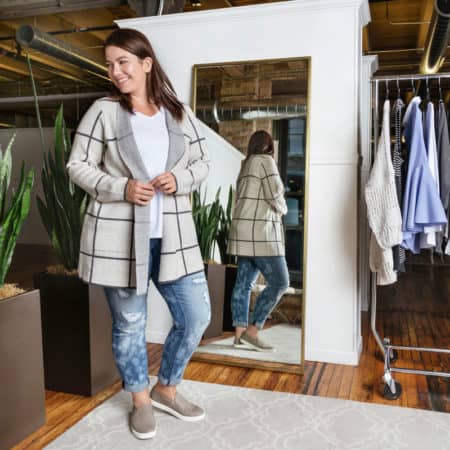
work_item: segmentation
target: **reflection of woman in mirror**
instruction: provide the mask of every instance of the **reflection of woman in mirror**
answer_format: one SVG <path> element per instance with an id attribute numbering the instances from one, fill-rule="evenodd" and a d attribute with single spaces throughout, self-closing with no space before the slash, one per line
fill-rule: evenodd
<path id="1" fill-rule="evenodd" d="M 231 305 L 235 337 L 234 346 L 238 348 L 248 347 L 258 351 L 275 351 L 274 347 L 261 339 L 258 333 L 263 327 L 267 318 L 289 285 L 289 276 L 285 258 L 284 235 L 281 217 L 286 214 L 287 208 L 284 196 L 284 186 L 280 177 L 277 166 L 273 158 L 274 148 L 270 134 L 264 131 L 257 131 L 250 138 L 246 158 L 243 162 L 237 181 L 236 202 L 229 236 L 228 253 L 238 256 L 237 280 L 232 293 Z M 258 297 L 250 321 L 249 314 L 250 294 L 254 283 L 260 272 L 265 278 L 266 286 Z"/>
<path id="2" fill-rule="evenodd" d="M 113 325 L 112 338 L 113 354 L 122 378 L 124 389 L 132 394 L 133 408 L 129 418 L 131 431 L 140 440 L 155 436 L 156 428 L 152 405 L 186 421 L 200 421 L 205 415 L 203 409 L 184 398 L 177 390 L 187 364 L 210 320 L 209 295 L 190 206 L 190 195 L 208 175 L 209 163 L 201 131 L 193 112 L 177 98 L 170 82 L 157 60 L 152 48 L 145 35 L 135 30 L 120 29 L 113 32 L 105 41 L 105 56 L 112 87 L 112 96 L 95 101 L 83 118 L 78 128 L 67 168 L 71 179 L 91 195 L 82 233 L 79 272 L 84 281 L 103 286 L 111 312 Z M 165 342 L 157 383 L 149 395 L 148 361 L 145 334 L 146 327 L 148 283 L 151 278 L 167 304 L 173 319 L 173 325 Z"/>

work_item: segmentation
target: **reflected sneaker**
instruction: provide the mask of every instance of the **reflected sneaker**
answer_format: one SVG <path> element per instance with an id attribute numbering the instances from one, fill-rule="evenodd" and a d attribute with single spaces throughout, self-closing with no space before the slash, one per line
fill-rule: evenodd
<path id="1" fill-rule="evenodd" d="M 156 424 L 153 412 L 152 404 L 147 404 L 136 408 L 135 406 L 130 414 L 129 423 L 130 421 L 130 429 L 132 433 L 136 438 L 141 439 L 149 439 L 155 436 L 156 432 Z"/>
<path id="2" fill-rule="evenodd" d="M 246 345 L 246 346 L 251 348 L 257 351 L 266 352 L 272 352 L 276 351 L 275 347 L 269 344 L 264 341 L 259 337 L 253 337 L 248 334 L 245 332 L 240 336 L 240 341 Z"/>
<path id="3" fill-rule="evenodd" d="M 246 348 L 248 349 L 249 348 L 245 343 L 241 342 L 240 338 L 235 337 L 233 343 L 233 347 L 236 348 L 242 349 L 243 347 L 244 349 Z"/>
<path id="4" fill-rule="evenodd" d="M 205 416 L 205 411 L 198 406 L 190 402 L 177 392 L 174 401 L 160 394 L 153 388 L 149 396 L 151 397 L 153 406 L 158 409 L 166 412 L 184 421 L 193 422 L 202 420 Z"/>

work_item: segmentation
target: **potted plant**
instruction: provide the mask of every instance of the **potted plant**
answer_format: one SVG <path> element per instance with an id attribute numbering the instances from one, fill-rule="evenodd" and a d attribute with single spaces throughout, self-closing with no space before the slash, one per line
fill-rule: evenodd
<path id="1" fill-rule="evenodd" d="M 46 389 L 89 396 L 95 394 L 116 381 L 119 377 L 112 353 L 112 322 L 102 287 L 89 285 L 78 278 L 77 271 L 81 231 L 88 198 L 84 191 L 72 183 L 65 169 L 70 153 L 71 145 L 70 136 L 65 124 L 62 104 L 55 119 L 53 151 L 43 152 L 42 183 L 44 198 L 37 198 L 40 215 L 60 264 L 47 268 L 46 272 L 36 274 L 34 278 L 34 286 L 40 289 L 41 295 L 45 380 Z"/>
<path id="2" fill-rule="evenodd" d="M 11 150 L 15 137 L 15 133 L 3 153 L 0 147 L 0 404 L 0 448 L 10 448 L 30 434 L 45 423 L 45 399 L 39 290 L 26 292 L 15 285 L 4 284 L 15 248 L 16 242 L 23 223 L 29 213 L 31 192 L 34 180 L 34 173 L 32 169 L 25 173 L 25 166 L 23 161 L 17 189 L 9 193 L 12 165 Z"/>
<path id="3" fill-rule="evenodd" d="M 234 192 L 232 186 L 230 185 L 228 193 L 228 198 L 226 208 L 220 207 L 220 217 L 217 238 L 217 242 L 222 262 L 225 266 L 224 306 L 223 311 L 223 331 L 233 331 L 231 307 L 231 298 L 237 275 L 237 256 L 227 254 L 228 239 L 232 216 L 233 200 L 233 196 Z"/>
<path id="4" fill-rule="evenodd" d="M 222 335 L 223 327 L 224 291 L 225 281 L 225 266 L 216 262 L 212 258 L 218 234 L 222 209 L 219 198 L 220 194 L 220 188 L 216 194 L 215 200 L 211 203 L 206 204 L 206 191 L 202 200 L 199 191 L 195 191 L 192 196 L 192 211 L 201 253 L 203 258 L 210 296 L 211 306 L 211 321 L 204 334 L 205 339 Z"/>

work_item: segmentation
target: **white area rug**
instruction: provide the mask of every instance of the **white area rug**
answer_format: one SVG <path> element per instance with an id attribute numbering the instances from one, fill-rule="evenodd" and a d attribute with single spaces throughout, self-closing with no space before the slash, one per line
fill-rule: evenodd
<path id="1" fill-rule="evenodd" d="M 276 352 L 260 352 L 250 349 L 237 349 L 233 347 L 233 337 L 219 340 L 203 345 L 199 346 L 196 352 L 203 352 L 238 357 L 254 359 L 275 362 L 281 362 L 293 364 L 299 364 L 301 360 L 300 358 L 301 352 L 301 327 L 289 324 L 280 324 L 260 331 L 261 338 L 269 342 L 276 348 Z"/>
<path id="2" fill-rule="evenodd" d="M 164 413 L 156 412 L 157 434 L 152 440 L 142 441 L 133 438 L 128 429 L 128 413 L 131 408 L 130 395 L 123 390 L 105 402 L 45 448 L 49 450 L 61 449 L 86 450 L 102 449 L 107 450 L 146 449 L 159 450 L 345 450 L 448 450 L 450 441 L 450 414 L 333 399 L 267 391 L 188 381 L 184 381 L 180 388 L 181 392 L 205 407 L 207 415 L 204 421 L 197 423 L 186 423 Z"/>

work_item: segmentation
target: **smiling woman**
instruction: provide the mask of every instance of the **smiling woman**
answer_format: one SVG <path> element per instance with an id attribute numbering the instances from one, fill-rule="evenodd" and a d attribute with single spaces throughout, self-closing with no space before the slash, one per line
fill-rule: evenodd
<path id="1" fill-rule="evenodd" d="M 132 394 L 134 407 L 130 415 L 130 427 L 134 436 L 142 440 L 155 436 L 156 428 L 152 405 L 186 421 L 200 421 L 205 414 L 202 408 L 186 400 L 176 390 L 189 360 L 210 320 L 209 296 L 188 197 L 208 175 L 209 163 L 205 143 L 193 112 L 178 100 L 169 80 L 159 64 L 150 44 L 143 34 L 134 30 L 120 29 L 113 32 L 105 41 L 105 57 L 112 86 L 112 96 L 96 101 L 86 113 L 78 128 L 67 168 L 71 179 L 91 195 L 81 237 L 79 272 L 81 278 L 87 282 L 103 286 L 112 316 L 113 330 L 112 344 L 114 357 L 123 381 L 123 387 Z M 149 395 L 148 365 L 145 336 L 148 285 L 151 278 L 167 304 L 175 322 L 165 343 L 158 383 Z"/>

